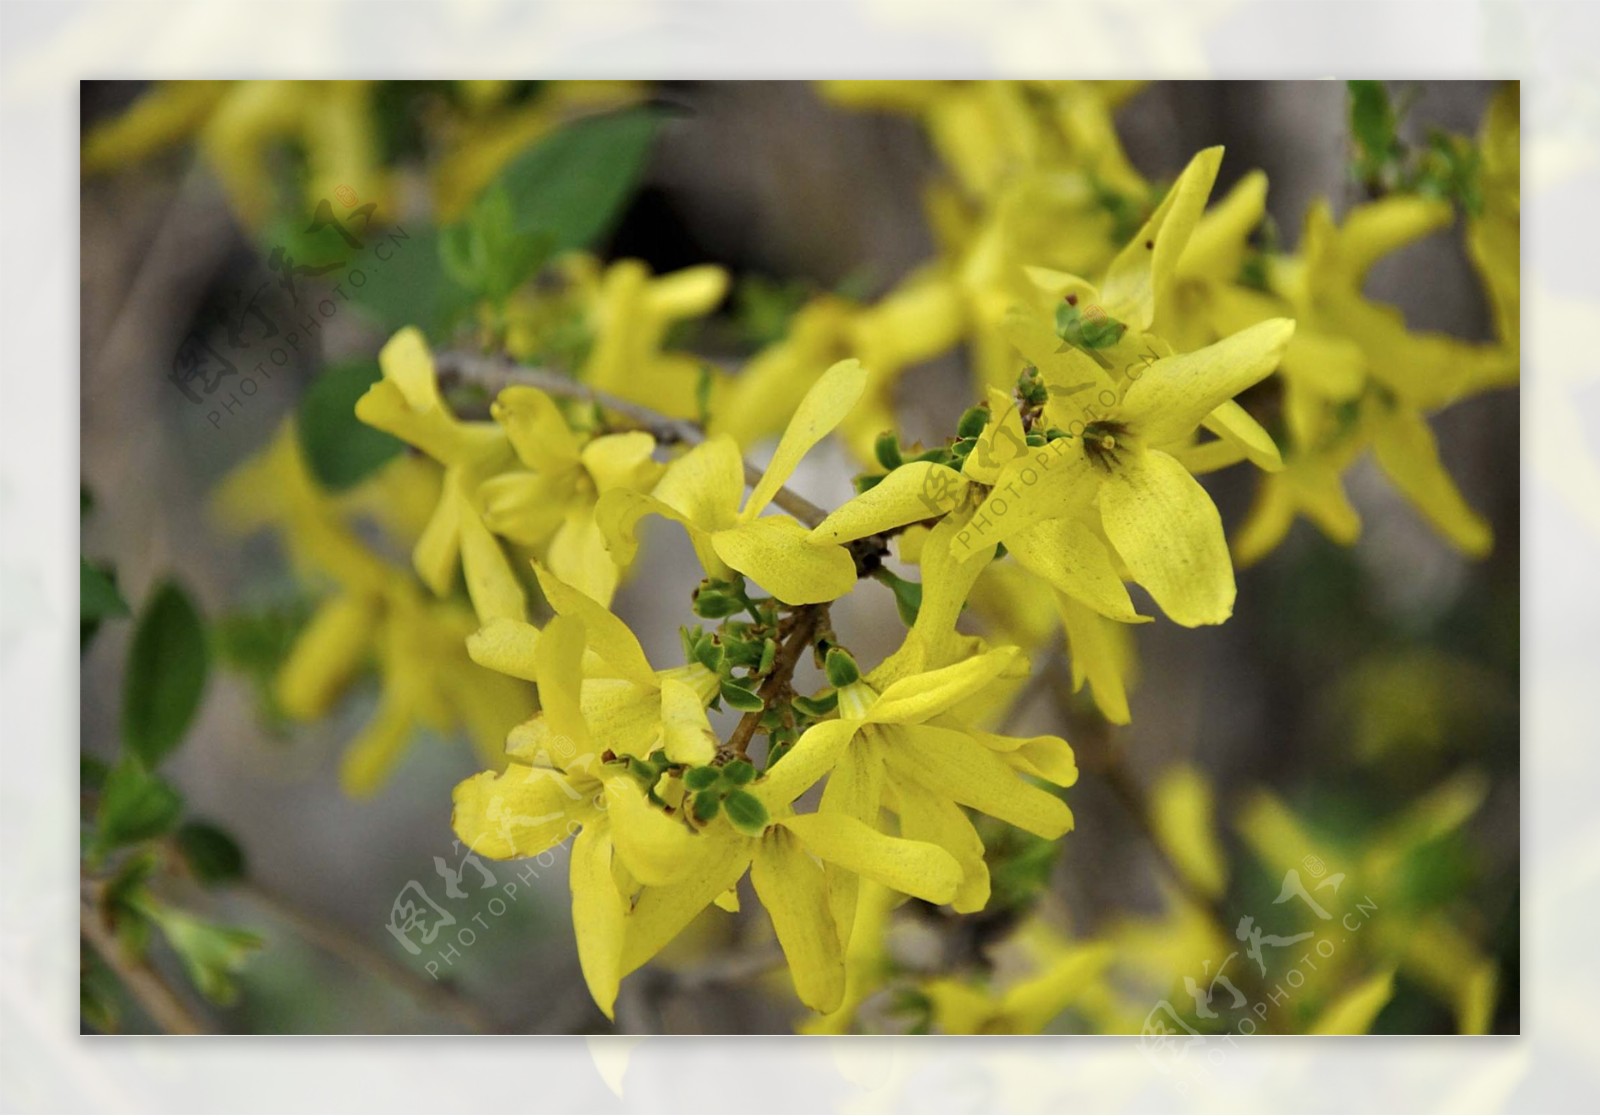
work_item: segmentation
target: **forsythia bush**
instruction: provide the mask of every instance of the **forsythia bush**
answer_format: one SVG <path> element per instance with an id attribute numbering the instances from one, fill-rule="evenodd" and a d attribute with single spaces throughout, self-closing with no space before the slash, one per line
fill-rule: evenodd
<path id="1" fill-rule="evenodd" d="M 1139 1030 L 1148 1003 L 1116 992 L 1111 969 L 1131 956 L 1170 978 L 1231 947 L 1193 896 L 1218 896 L 1227 882 L 1205 780 L 1189 768 L 1172 769 L 1153 791 L 1156 833 L 1188 887 L 1161 917 L 1125 920 L 1097 940 L 1070 940 L 1014 899 L 1020 857 L 1071 832 L 1075 752 L 1059 735 L 1011 736 L 1002 727 L 1038 656 L 1063 639 L 1072 679 L 1110 724 L 1129 723 L 1137 631 L 1156 611 L 1185 628 L 1225 623 L 1236 602 L 1236 569 L 1272 552 L 1299 516 L 1345 546 L 1362 531 L 1344 476 L 1370 452 L 1384 475 L 1447 542 L 1474 557 L 1491 549 L 1490 529 L 1442 465 L 1428 416 L 1462 399 L 1518 381 L 1518 177 L 1515 88 L 1497 99 L 1477 140 L 1438 148 L 1415 169 L 1371 163 L 1385 184 L 1341 217 L 1316 202 L 1290 254 L 1264 228 L 1266 177 L 1255 171 L 1214 200 L 1222 149 L 1200 150 L 1171 184 L 1146 182 L 1123 156 L 1110 115 L 1127 88 L 1089 83 L 836 83 L 822 89 L 838 105 L 913 115 L 945 165 L 925 196 L 939 254 L 877 300 L 821 292 L 794 307 L 783 330 L 733 371 L 675 347 L 675 336 L 723 302 L 730 281 L 714 266 L 653 276 L 642 263 L 560 250 L 512 284 L 481 281 L 491 267 L 459 266 L 479 297 L 454 346 L 420 325 L 392 333 L 355 417 L 409 446 L 350 489 L 329 492 L 309 470 L 295 422 L 223 485 L 218 509 L 235 529 L 279 532 L 301 573 L 327 588 L 270 686 L 290 720 L 322 717 L 371 660 L 383 695 L 342 766 L 346 789 L 364 795 L 380 784 L 419 727 L 471 736 L 487 768 L 453 790 L 454 830 L 480 856 L 515 859 L 569 844 L 572 911 L 581 968 L 596 1003 L 610 1016 L 622 984 L 713 906 L 735 910 L 747 874 L 817 1031 L 851 1030 L 866 999 L 896 981 L 928 1029 L 1038 1031 L 1070 1004 L 1104 1030 Z M 305 125 L 315 181 L 389 180 L 308 93 L 240 88 L 200 107 L 173 93 L 159 107 L 169 131 L 196 130 L 243 214 L 262 216 L 252 137 Z M 1455 1007 L 1463 1029 L 1483 1029 L 1494 1001 L 1493 971 L 1473 942 L 1422 912 L 1401 925 L 1387 966 L 1327 966 L 1309 1029 L 1366 1030 L 1403 966 Z M 513 106 L 480 89 L 434 127 L 442 156 L 430 185 L 440 215 L 469 221 L 490 261 L 503 251 L 482 188 L 578 94 L 619 103 L 636 91 L 600 85 Z M 1494 318 L 1496 339 L 1482 344 L 1415 330 L 1362 289 L 1374 264 L 1459 215 Z M 1006 907 L 1024 966 L 1002 981 L 895 972 L 884 935 L 907 896 L 964 916 Z M 960 349 L 970 358 L 972 403 L 943 440 L 907 445 L 897 426 L 895 395 L 927 359 Z M 653 662 L 611 601 L 630 577 L 682 603 L 681 654 Z M 898 651 L 863 663 L 833 628 L 853 594 L 890 591 L 907 625 Z M 854 497 L 820 510 L 785 488 L 804 456 L 836 435 L 860 463 Z M 1263 791 L 1236 822 L 1265 865 L 1318 846 L 1283 804 Z M 1446 785 L 1391 829 L 1399 843 L 1457 827 L 1485 794 L 1470 777 Z M 669 584 L 651 568 L 644 523 L 685 534 L 704 573 L 698 584 Z M 1258 473 L 1255 506 L 1230 538 L 1202 478 L 1237 465 Z M 1394 864 L 1394 847 L 1328 851 L 1329 864 L 1375 858 L 1362 886 L 1378 895 Z M 373 90 L 341 85 L 332 107 L 357 122 Z M 96 161 L 123 158 L 137 140 L 115 134 L 91 144 Z M 398 551 L 377 546 L 357 525 L 375 516 Z M 773 435 L 777 446 L 760 472 L 744 454 Z"/>

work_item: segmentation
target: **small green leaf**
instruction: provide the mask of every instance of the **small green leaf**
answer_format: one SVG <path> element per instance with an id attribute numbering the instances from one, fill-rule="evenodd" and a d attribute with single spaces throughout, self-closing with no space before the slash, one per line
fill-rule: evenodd
<path id="1" fill-rule="evenodd" d="M 920 609 L 923 588 L 921 583 L 902 578 L 883 566 L 873 572 L 873 577 L 891 588 L 895 596 L 897 609 L 904 624 L 909 628 L 915 623 Z"/>
<path id="2" fill-rule="evenodd" d="M 690 769 L 685 772 L 683 778 L 684 785 L 691 791 L 703 791 L 716 784 L 720 778 L 720 770 L 710 765 Z"/>
<path id="3" fill-rule="evenodd" d="M 693 610 L 697 616 L 709 619 L 719 619 L 734 615 L 744 610 L 744 602 L 735 594 L 727 590 L 703 585 L 696 592 L 693 599 Z"/>
<path id="4" fill-rule="evenodd" d="M 990 417 L 988 408 L 983 406 L 974 406 L 963 413 L 957 424 L 957 437 L 963 439 L 969 439 L 978 437 L 987 425 Z"/>
<path id="5" fill-rule="evenodd" d="M 707 789 L 696 793 L 692 800 L 692 810 L 694 818 L 701 823 L 708 823 L 716 817 L 721 807 L 721 798 L 715 791 Z"/>
<path id="6" fill-rule="evenodd" d="M 201 821 L 191 821 L 183 824 L 176 833 L 176 840 L 185 862 L 198 880 L 207 887 L 239 880 L 245 873 L 245 859 L 242 849 L 232 837 L 217 826 Z"/>
<path id="7" fill-rule="evenodd" d="M 824 666 L 830 685 L 837 687 L 847 686 L 859 680 L 860 676 L 859 669 L 852 656 L 842 648 L 834 647 L 828 650 L 825 660 Z"/>
<path id="8" fill-rule="evenodd" d="M 1081 310 L 1075 305 L 1063 301 L 1056 307 L 1056 333 L 1067 343 L 1084 350 L 1097 350 L 1113 346 L 1121 340 L 1127 328 L 1125 324 L 1094 308 L 1086 312 Z"/>
<path id="9" fill-rule="evenodd" d="M 755 712 L 764 708 L 764 703 L 761 697 L 755 692 L 730 680 L 723 680 L 720 689 L 722 700 L 732 708 L 741 712 Z"/>
<path id="10" fill-rule="evenodd" d="M 205 687 L 209 665 L 207 638 L 199 614 L 185 592 L 173 582 L 161 584 L 146 602 L 138 620 L 128 658 L 123 695 L 122 734 L 125 747 L 152 770 L 181 742 L 199 705 Z"/>
<path id="11" fill-rule="evenodd" d="M 769 822 L 769 815 L 763 803 L 751 793 L 741 790 L 734 790 L 729 793 L 723 803 L 729 820 L 737 830 L 749 836 L 758 836 L 764 832 Z"/>
<path id="12" fill-rule="evenodd" d="M 107 776 L 97 812 L 97 849 L 103 852 L 163 835 L 176 826 L 182 811 L 182 797 L 169 784 L 145 770 L 137 760 L 130 757 L 118 764 Z"/>
<path id="13" fill-rule="evenodd" d="M 899 447 L 898 436 L 893 430 L 882 432 L 876 439 L 874 448 L 876 459 L 884 469 L 891 471 L 903 465 L 903 459 Z"/>
<path id="14" fill-rule="evenodd" d="M 299 406 L 297 430 L 311 472 L 323 486 L 335 491 L 350 487 L 368 476 L 403 450 L 405 445 L 391 435 L 368 426 L 355 417 L 355 405 L 368 388 L 382 377 L 377 363 L 368 361 L 329 366 L 307 391 Z"/>
<path id="15" fill-rule="evenodd" d="M 828 715 L 837 708 L 838 700 L 837 691 L 828 690 L 814 697 L 797 696 L 792 699 L 791 703 L 796 710 L 808 718 L 819 719 Z"/>
<path id="16" fill-rule="evenodd" d="M 728 782 L 735 786 L 742 786 L 752 781 L 756 773 L 754 766 L 749 761 L 742 759 L 736 759 L 726 764 L 722 769 L 722 777 Z"/>

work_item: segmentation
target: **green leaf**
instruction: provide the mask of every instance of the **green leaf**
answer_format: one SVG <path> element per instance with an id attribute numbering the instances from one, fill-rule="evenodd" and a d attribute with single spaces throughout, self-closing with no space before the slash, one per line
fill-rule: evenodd
<path id="1" fill-rule="evenodd" d="M 1056 332 L 1063 340 L 1081 349 L 1094 350 L 1111 347 L 1120 341 L 1126 330 L 1125 324 L 1094 308 L 1086 312 L 1073 305 L 1063 301 L 1056 308 Z"/>
<path id="2" fill-rule="evenodd" d="M 722 700 L 730 707 L 741 712 L 755 712 L 764 708 L 764 703 L 761 697 L 755 692 L 730 680 L 723 680 L 720 688 Z"/>
<path id="3" fill-rule="evenodd" d="M 189 821 L 177 830 L 176 840 L 185 862 L 198 880 L 206 886 L 215 886 L 241 878 L 245 872 L 245 859 L 242 849 L 232 837 L 217 826 L 201 821 Z"/>
<path id="4" fill-rule="evenodd" d="M 127 663 L 122 708 L 122 734 L 124 746 L 151 770 L 180 743 L 200 703 L 208 675 L 209 657 L 206 635 L 199 614 L 185 592 L 173 582 L 160 584 L 145 604 L 137 623 Z"/>
<path id="5" fill-rule="evenodd" d="M 427 223 L 410 222 L 384 230 L 372 243 L 373 261 L 363 269 L 368 280 L 357 289 L 342 283 L 345 294 L 390 333 L 408 325 L 417 325 L 431 341 L 446 341 L 455 324 L 473 308 L 474 294 L 468 287 L 455 280 L 444 265 L 440 231 Z M 376 257 L 380 243 L 388 258 Z"/>
<path id="6" fill-rule="evenodd" d="M 107 776 L 97 815 L 96 851 L 103 852 L 163 835 L 177 824 L 183 805 L 181 795 L 167 783 L 145 769 L 137 760 L 130 757 L 119 763 Z"/>
<path id="7" fill-rule="evenodd" d="M 726 796 L 723 805 L 729 820 L 737 830 L 749 836 L 759 836 L 764 832 L 769 822 L 769 816 L 765 807 L 760 800 L 750 793 L 742 790 L 733 790 Z"/>
<path id="8" fill-rule="evenodd" d="M 692 800 L 692 810 L 694 818 L 701 823 L 708 823 L 716 817 L 721 807 L 721 798 L 715 791 L 708 789 L 696 793 Z"/>
<path id="9" fill-rule="evenodd" d="M 834 647 L 828 650 L 824 664 L 825 672 L 830 684 L 835 687 L 844 687 L 861 679 L 859 669 L 852 656 L 842 648 Z"/>
<path id="10" fill-rule="evenodd" d="M 891 588 L 895 596 L 897 609 L 903 623 L 909 628 L 915 623 L 920 609 L 923 588 L 921 583 L 902 578 L 886 568 L 881 567 L 873 573 L 873 577 Z"/>
<path id="11" fill-rule="evenodd" d="M 756 773 L 754 766 L 748 760 L 736 759 L 726 764 L 722 769 L 722 776 L 726 781 L 735 786 L 742 786 L 752 781 Z"/>
<path id="12" fill-rule="evenodd" d="M 355 417 L 355 404 L 368 389 L 382 377 L 377 362 L 365 361 L 330 366 L 314 381 L 300 403 L 297 425 L 301 446 L 314 477 L 329 490 L 345 489 L 362 480 L 402 451 L 403 443 L 391 435 L 368 426 Z"/>
<path id="13" fill-rule="evenodd" d="M 81 568 L 80 591 L 80 620 L 85 621 L 97 621 L 110 617 L 130 616 L 131 610 L 117 588 L 109 570 L 92 565 L 86 559 L 80 558 Z"/>
<path id="14" fill-rule="evenodd" d="M 213 925 L 170 906 L 152 904 L 151 914 L 181 960 L 188 975 L 205 998 L 219 1005 L 231 1004 L 237 997 L 237 986 L 233 978 L 243 967 L 251 953 L 261 948 L 264 942 L 258 935 L 238 928 Z"/>
<path id="15" fill-rule="evenodd" d="M 816 719 L 825 717 L 837 708 L 838 700 L 837 691 L 828 690 L 814 697 L 797 696 L 792 699 L 791 703 L 794 709 L 806 717 Z"/>
<path id="16" fill-rule="evenodd" d="M 581 120 L 568 124 L 512 161 L 495 183 L 505 191 L 513 216 L 512 225 L 518 236 L 546 238 L 552 255 L 592 245 L 614 225 L 643 172 L 663 116 L 655 110 L 640 108 Z"/>
<path id="17" fill-rule="evenodd" d="M 1397 117 L 1385 87 L 1381 81 L 1348 81 L 1347 86 L 1349 97 L 1349 115 L 1351 135 L 1356 147 L 1358 177 L 1368 180 L 1379 180 L 1398 154 Z"/>
<path id="18" fill-rule="evenodd" d="M 692 791 L 702 791 L 708 789 L 719 781 L 720 771 L 715 767 L 709 765 L 690 769 L 684 773 L 683 779 L 685 787 Z"/>

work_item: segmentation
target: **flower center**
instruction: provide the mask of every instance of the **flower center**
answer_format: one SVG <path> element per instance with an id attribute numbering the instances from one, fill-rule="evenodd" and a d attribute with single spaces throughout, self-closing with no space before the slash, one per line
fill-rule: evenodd
<path id="1" fill-rule="evenodd" d="M 1111 420 L 1097 420 L 1086 425 L 1082 433 L 1082 440 L 1085 452 L 1090 462 L 1108 472 L 1120 462 L 1120 453 L 1128 447 L 1129 431 L 1125 424 Z"/>

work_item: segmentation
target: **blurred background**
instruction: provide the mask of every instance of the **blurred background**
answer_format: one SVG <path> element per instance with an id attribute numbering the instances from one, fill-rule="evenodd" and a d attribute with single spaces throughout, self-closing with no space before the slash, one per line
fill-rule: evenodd
<path id="1" fill-rule="evenodd" d="M 1357 546 L 1341 549 L 1302 521 L 1281 548 L 1240 575 L 1236 616 L 1221 628 L 1186 630 L 1161 620 L 1138 631 L 1140 682 L 1114 744 L 1135 783 L 1153 792 L 1173 769 L 1197 770 L 1213 791 L 1217 838 L 1235 872 L 1221 906 L 1233 915 L 1270 908 L 1280 879 L 1254 860 L 1234 824 L 1244 801 L 1265 787 L 1347 858 L 1328 862 L 1357 890 L 1383 875 L 1375 923 L 1391 920 L 1394 953 L 1463 957 L 1443 925 L 1497 974 L 1489 1030 L 1519 1030 L 1518 396 L 1504 390 L 1452 407 L 1433 421 L 1447 468 L 1496 533 L 1493 554 L 1471 562 L 1438 539 L 1367 462 L 1350 474 L 1350 494 L 1366 525 Z M 209 1009 L 219 1029 L 248 1033 L 498 1031 L 583 1034 L 613 1029 L 585 994 L 572 941 L 564 863 L 488 867 L 525 888 L 500 916 L 462 900 L 460 922 L 482 913 L 473 942 L 434 975 L 387 930 L 394 902 L 410 882 L 438 883 L 435 861 L 460 863 L 449 820 L 449 788 L 480 766 L 463 742 L 420 742 L 377 796 L 356 802 L 337 788 L 338 754 L 371 712 L 372 694 L 356 694 L 323 723 L 289 730 L 263 722 L 256 692 L 240 672 L 215 672 L 198 722 L 168 770 L 191 810 L 228 828 L 248 856 L 248 885 L 196 900 L 226 922 L 259 931 L 267 945 L 241 973 L 234 1006 Z M 241 541 L 218 529 L 208 501 L 220 478 L 266 445 L 327 363 L 374 354 L 388 335 L 381 313 L 339 312 L 219 422 L 213 405 L 192 406 L 167 378 L 175 351 L 218 306 L 262 283 L 272 243 L 187 144 L 84 178 L 81 211 L 82 482 L 94 501 L 83 527 L 83 554 L 111 561 L 130 601 L 166 575 L 181 579 L 210 618 L 293 596 L 295 582 L 270 534 Z M 638 94 L 670 107 L 635 193 L 596 254 L 644 260 L 656 273 L 712 262 L 733 275 L 732 295 L 684 346 L 734 367 L 786 293 L 839 290 L 874 299 L 936 253 L 921 194 L 939 165 L 918 123 L 900 115 L 842 109 L 805 83 L 656 83 Z M 1345 85 L 1338 83 L 1150 83 L 1119 105 L 1114 122 L 1132 165 L 1150 181 L 1168 181 L 1205 145 L 1227 147 L 1214 198 L 1254 167 L 1268 174 L 1268 211 L 1286 248 L 1295 246 L 1307 204 L 1326 196 L 1340 213 L 1363 197 L 1351 176 Z M 1066 723 L 1043 693 L 1018 712 L 1018 730 L 1063 732 L 1083 753 L 1084 776 L 1068 796 L 1078 824 L 1048 868 L 1041 908 L 1063 935 L 1138 943 L 1127 927 L 1171 911 L 1160 862 L 1116 786 L 1093 770 L 1094 722 Z M 771 948 L 757 919 L 725 919 L 626 985 L 616 1030 L 720 1033 L 789 1032 L 803 1013 L 781 983 L 707 965 L 706 955 L 746 956 Z M 1494 330 L 1481 288 L 1455 230 L 1384 259 L 1367 291 L 1399 307 L 1409 326 L 1485 341 Z M 651 575 L 624 584 L 614 603 L 658 662 L 673 654 L 698 566 L 682 538 L 661 530 L 648 537 Z M 128 626 L 107 625 L 82 661 L 83 751 L 109 758 L 116 738 Z M 898 402 L 908 436 L 937 436 L 973 401 L 959 351 L 902 377 Z M 1454 1032 L 1459 1023 L 1450 977 L 1401 968 L 1376 1032 Z M 1487 82 L 1405 82 L 1406 127 L 1474 134 L 1495 87 Z M 1383 859 L 1395 820 L 1441 786 L 1466 777 L 1481 805 L 1409 845 L 1400 871 Z M 893 649 L 901 631 L 889 594 L 861 594 L 837 614 L 841 637 L 869 661 Z M 811 458 L 792 486 L 824 507 L 848 498 L 854 465 L 838 450 Z M 148 90 L 140 83 L 84 82 L 81 109 L 84 130 L 124 113 Z M 1256 477 L 1239 467 L 1206 478 L 1231 533 L 1248 508 Z M 386 101 L 384 143 L 402 149 L 431 95 L 424 88 Z M 1055 1017 L 1053 1030 L 1100 1030 L 1103 1018 L 1082 1004 Z M 899 945 L 912 966 L 939 967 L 912 925 Z M 404 178 L 394 190 L 399 213 L 421 204 Z M 1168 969 L 1174 998 L 1193 971 Z"/>

